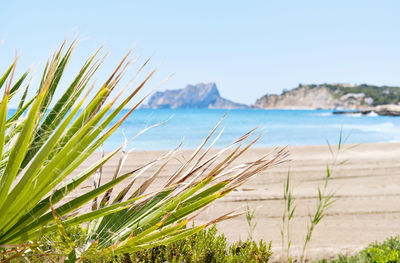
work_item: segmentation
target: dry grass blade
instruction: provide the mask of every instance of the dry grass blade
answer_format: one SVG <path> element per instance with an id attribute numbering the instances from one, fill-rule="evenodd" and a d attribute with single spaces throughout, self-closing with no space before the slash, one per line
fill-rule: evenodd
<path id="1" fill-rule="evenodd" d="M 123 148 L 121 156 L 118 162 L 117 166 L 113 175 L 112 180 L 116 179 L 117 177 L 120 173 L 123 166 L 128 156 L 129 152 L 126 151 L 126 147 L 127 141 L 125 141 L 124 148 Z M 101 206 L 108 204 L 109 200 L 113 190 L 113 188 L 112 188 L 108 190 L 103 197 L 100 203 Z"/>
<path id="2" fill-rule="evenodd" d="M 246 214 L 246 211 L 236 212 L 232 211 L 232 212 L 227 213 L 211 221 L 206 224 L 208 226 L 224 221 Z"/>
<path id="3" fill-rule="evenodd" d="M 129 153 L 133 151 L 133 149 L 127 152 L 125 151 L 127 150 L 123 150 L 122 155 L 119 161 L 116 169 L 112 178 L 112 180 L 116 179 L 122 168 L 129 154 Z M 116 200 L 119 200 L 116 202 L 121 202 L 133 185 L 137 177 L 136 175 L 128 184 L 119 194 Z M 168 120 L 155 124 L 144 129 L 139 132 L 133 137 L 129 140 L 125 140 L 124 146 L 122 147 L 126 148 L 126 146 L 129 142 L 133 140 L 142 134 L 153 128 L 161 125 L 167 122 L 169 119 Z M 99 203 L 103 206 L 109 201 L 113 188 L 110 188 L 103 197 L 102 201 Z M 157 162 L 162 159 L 166 158 L 170 153 L 168 153 L 168 154 L 148 164 L 149 166 L 145 168 L 144 169 L 141 173 L 142 174 L 143 173 L 149 168 Z M 133 198 L 133 195 L 132 197 L 129 198 Z"/>
<path id="4" fill-rule="evenodd" d="M 240 154 L 236 155 L 236 153 L 240 148 L 243 144 L 244 141 L 252 135 L 255 129 L 253 129 L 226 147 L 220 150 L 201 164 L 200 163 L 206 156 L 209 151 L 223 132 L 222 130 L 208 148 L 198 159 L 193 165 L 186 173 L 182 175 L 180 179 L 174 182 L 180 184 L 185 181 L 195 173 L 202 169 L 203 169 L 203 172 L 207 170 L 207 168 L 211 167 L 214 162 L 221 156 L 230 149 L 237 144 L 239 144 L 235 150 L 222 161 L 217 165 L 208 173 L 208 177 L 213 177 L 217 176 L 220 171 L 225 167 L 229 166 L 235 159 L 241 155 L 245 150 L 243 150 Z M 187 184 L 186 188 L 181 189 L 183 190 L 193 185 L 193 183 L 204 173 L 198 173 L 197 176 L 193 177 L 190 183 Z M 202 147 L 215 131 L 220 124 L 219 122 L 217 125 L 209 135 L 203 143 L 201 147 Z M 199 151 L 196 151 L 194 157 L 187 161 L 187 164 L 194 160 Z M 255 140 L 246 147 L 247 149 L 258 140 L 259 136 Z M 186 167 L 183 164 L 182 167 Z"/>
<path id="5" fill-rule="evenodd" d="M 131 198 L 142 195 L 146 190 L 154 181 L 160 174 L 171 159 L 173 159 L 178 150 L 180 146 L 179 146 L 174 150 L 169 152 L 163 159 L 167 159 L 158 169 L 154 174 L 153 174 L 146 180 L 142 184 L 132 195 L 130 198 Z"/>
<path id="6" fill-rule="evenodd" d="M 200 145 L 193 153 L 187 162 L 178 169 L 175 173 L 169 180 L 166 185 L 166 187 L 170 186 L 179 176 L 183 171 L 190 163 L 192 161 L 193 161 L 203 147 L 211 137 L 220 125 L 225 117 L 226 117 L 226 114 L 225 114 L 206 138 Z"/>

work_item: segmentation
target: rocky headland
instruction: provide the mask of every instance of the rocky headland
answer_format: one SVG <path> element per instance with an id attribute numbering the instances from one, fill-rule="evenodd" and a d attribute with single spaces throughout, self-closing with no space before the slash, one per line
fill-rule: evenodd
<path id="1" fill-rule="evenodd" d="M 398 105 L 400 101 L 400 87 L 384 86 L 375 86 L 364 84 L 359 85 L 341 84 L 320 84 L 302 85 L 300 84 L 297 88 L 283 91 L 280 95 L 268 94 L 258 99 L 252 106 L 256 108 L 271 109 L 334 109 L 338 113 L 359 113 L 363 114 L 374 113 L 381 115 L 400 116 L 400 106 Z"/>
<path id="2" fill-rule="evenodd" d="M 149 100 L 147 104 L 142 107 L 145 108 L 158 109 L 165 108 L 175 109 L 180 108 L 197 108 L 220 109 L 241 109 L 248 108 L 248 106 L 244 104 L 236 103 L 221 97 L 219 92 L 215 83 L 200 83 L 196 85 L 187 85 L 184 89 L 168 90 L 161 92 L 157 92 L 152 95 Z"/>

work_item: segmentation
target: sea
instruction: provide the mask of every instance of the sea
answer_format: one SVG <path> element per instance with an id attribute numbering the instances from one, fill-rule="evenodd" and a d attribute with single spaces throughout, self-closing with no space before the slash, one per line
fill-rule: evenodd
<path id="1" fill-rule="evenodd" d="M 181 144 L 182 149 L 193 149 L 198 147 L 218 123 L 222 120 L 221 124 L 210 141 L 214 140 L 221 131 L 222 132 L 215 144 L 215 148 L 225 147 L 252 129 L 257 128 L 254 135 L 263 134 L 254 147 L 274 146 L 319 145 L 346 143 L 355 144 L 373 142 L 400 142 L 400 117 L 354 114 L 337 115 L 331 110 L 288 110 L 240 109 L 228 110 L 206 109 L 136 109 L 103 145 L 104 151 L 111 151 L 128 141 L 127 150 L 133 149 L 138 150 L 165 150 L 172 149 Z M 110 125 L 114 124 L 130 110 L 125 108 Z M 10 110 L 9 114 L 13 114 L 16 110 Z"/>
<path id="2" fill-rule="evenodd" d="M 123 144 L 125 140 L 130 140 L 127 149 L 146 150 L 165 150 L 174 148 L 181 143 L 183 149 L 192 149 L 197 147 L 223 117 L 226 114 L 220 125 L 218 132 L 223 131 L 215 145 L 218 149 L 228 145 L 245 133 L 255 128 L 258 133 L 263 133 L 261 138 L 254 147 L 272 146 L 303 145 L 322 145 L 343 143 L 392 142 L 400 142 L 400 117 L 355 114 L 337 115 L 330 110 L 274 110 L 252 109 L 223 110 L 205 109 L 140 109 L 133 112 L 120 127 L 105 143 L 103 147 L 105 151 L 110 151 Z M 122 116 L 129 110 L 123 110 L 118 116 Z"/>

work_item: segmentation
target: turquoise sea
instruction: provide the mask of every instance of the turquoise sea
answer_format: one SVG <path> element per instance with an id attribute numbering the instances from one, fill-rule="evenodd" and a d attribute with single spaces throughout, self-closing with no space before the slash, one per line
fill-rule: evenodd
<path id="1" fill-rule="evenodd" d="M 400 141 L 400 117 L 364 116 L 358 114 L 350 115 L 334 115 L 330 110 L 270 110 L 249 109 L 245 110 L 230 110 L 221 125 L 225 129 L 215 147 L 224 147 L 252 128 L 257 127 L 264 136 L 255 146 L 314 145 L 326 145 L 328 140 L 332 145 L 338 142 L 341 130 L 348 143 L 383 142 Z M 195 109 L 178 109 L 174 110 L 166 109 L 153 110 L 149 109 L 139 109 L 134 112 L 105 144 L 104 148 L 107 152 L 124 143 L 124 135 L 129 139 L 145 128 L 168 119 L 167 122 L 146 132 L 131 142 L 128 147 L 143 150 L 171 149 L 183 141 L 183 148 L 196 148 L 227 111 L 223 110 Z M 124 110 L 121 115 L 128 111 Z"/>

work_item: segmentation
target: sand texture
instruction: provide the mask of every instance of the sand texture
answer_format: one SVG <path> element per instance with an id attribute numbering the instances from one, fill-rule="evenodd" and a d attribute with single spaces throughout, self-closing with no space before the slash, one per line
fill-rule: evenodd
<path id="1" fill-rule="evenodd" d="M 336 168 L 330 183 L 330 189 L 336 191 L 337 203 L 327 212 L 326 216 L 316 228 L 310 244 L 308 254 L 310 258 L 318 258 L 324 256 L 331 256 L 338 253 L 351 254 L 361 249 L 374 240 L 381 241 L 390 236 L 397 235 L 400 229 L 400 143 L 375 143 L 371 144 L 362 144 L 344 151 L 339 155 L 339 161 L 348 160 L 346 163 Z M 322 185 L 326 172 L 326 164 L 332 162 L 331 154 L 327 146 L 297 146 L 288 148 L 291 160 L 267 171 L 209 207 L 195 221 L 199 223 L 207 221 L 234 209 L 245 209 L 247 205 L 256 210 L 254 222 L 258 223 L 253 238 L 272 241 L 272 246 L 275 252 L 275 260 L 280 252 L 281 246 L 281 237 L 280 232 L 283 207 L 283 184 L 289 168 L 295 185 L 294 194 L 296 199 L 295 203 L 297 207 L 292 227 L 293 255 L 302 247 L 310 214 L 314 212 L 316 206 L 318 186 Z M 248 227 L 244 215 L 232 220 L 223 222 L 218 225 L 219 231 L 224 233 L 229 242 L 246 239 L 248 235 Z M 143 151 L 130 153 L 123 171 L 127 171 L 140 166 L 161 155 L 162 151 Z M 177 169 L 180 162 L 176 160 L 169 162 L 160 178 L 153 184 L 152 189 L 159 189 L 169 175 Z M 254 148 L 244 155 L 239 161 L 254 160 L 272 149 L 266 148 Z M 112 176 L 119 158 L 114 158 L 104 167 L 102 182 L 107 182 Z M 76 172 L 82 171 L 90 163 L 99 158 L 99 154 L 94 154 Z M 184 151 L 178 157 L 182 160 L 188 157 L 191 151 Z M 137 180 L 137 184 L 144 181 L 146 177 L 146 173 Z M 80 192 L 91 187 L 89 183 L 81 187 Z M 156 167 L 149 170 L 154 171 Z"/>

